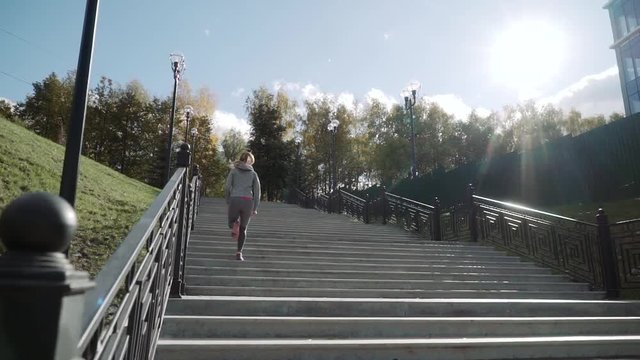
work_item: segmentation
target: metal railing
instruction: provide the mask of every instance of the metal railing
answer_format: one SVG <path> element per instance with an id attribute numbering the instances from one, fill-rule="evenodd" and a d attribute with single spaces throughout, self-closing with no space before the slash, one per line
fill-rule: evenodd
<path id="1" fill-rule="evenodd" d="M 72 359 L 80 355 L 85 359 L 153 359 L 168 298 L 184 296 L 184 273 L 186 249 L 197 211 L 201 184 L 200 176 L 195 171 L 192 179 L 188 178 L 189 154 L 188 147 L 181 149 L 177 156 L 177 169 L 165 187 L 109 259 L 95 279 L 95 287 L 90 286 L 87 273 L 75 271 L 60 251 L 65 248 L 63 238 L 69 241 L 75 224 L 67 219 L 76 218 L 73 209 L 59 198 L 46 194 L 28 197 L 27 206 L 10 206 L 0 219 L 0 235 L 9 251 L 0 258 L 0 305 L 24 316 L 20 318 L 0 317 L 0 328 L 14 332 L 12 339 L 0 348 L 0 359 Z M 34 234 L 47 234 L 47 226 L 59 231 L 50 231 L 56 248 L 41 246 L 20 234 L 30 232 L 15 224 L 27 221 L 20 218 L 43 209 L 43 204 L 54 204 L 44 207 L 52 221 L 44 222 Z M 33 275 L 28 281 L 13 271 L 17 263 Z M 37 346 L 39 341 L 45 341 L 51 346 Z M 19 204 L 25 202 L 18 198 L 15 202 Z"/>
<path id="2" fill-rule="evenodd" d="M 513 204 L 475 195 L 471 186 L 466 189 L 465 203 L 442 210 L 436 197 L 433 205 L 425 204 L 387 192 L 383 189 L 378 198 L 365 200 L 341 190 L 338 211 L 357 218 L 365 222 L 376 222 L 397 224 L 406 230 L 421 233 L 426 239 L 438 241 L 477 241 L 489 244 L 566 274 L 575 280 L 590 283 L 593 289 L 606 291 L 608 298 L 620 297 L 620 291 L 640 289 L 640 219 L 609 224 L 606 213 L 600 208 L 595 223 L 589 223 Z M 329 203 L 329 196 L 323 196 L 323 203 Z M 319 210 L 327 211 L 327 206 L 317 206 Z"/>
<path id="3" fill-rule="evenodd" d="M 630 290 L 640 290 L 640 219 L 625 221 L 614 223 L 609 226 L 610 232 L 615 254 L 615 259 L 617 259 L 617 279 L 621 291 Z"/>
<path id="4" fill-rule="evenodd" d="M 347 214 L 365 223 L 370 223 L 369 206 L 369 202 L 366 200 L 358 197 L 343 190 L 338 190 L 338 212 Z"/>
<path id="5" fill-rule="evenodd" d="M 383 216 L 386 222 L 396 224 L 409 231 L 414 231 L 421 234 L 429 240 L 441 240 L 440 223 L 439 224 L 440 208 L 436 198 L 436 205 L 434 206 L 422 203 L 396 195 L 389 193 L 384 193 L 384 203 Z"/>
<path id="6" fill-rule="evenodd" d="M 481 241 L 489 243 L 552 268 L 566 273 L 576 280 L 588 282 L 596 289 L 605 289 L 605 281 L 602 269 L 603 261 L 602 242 L 598 235 L 598 226 L 596 225 L 512 204 L 478 196 L 474 196 L 474 204 L 478 210 L 477 217 Z"/>

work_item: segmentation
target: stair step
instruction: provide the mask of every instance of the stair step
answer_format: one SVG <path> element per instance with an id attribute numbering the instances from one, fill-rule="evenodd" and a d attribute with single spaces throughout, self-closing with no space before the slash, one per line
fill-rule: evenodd
<path id="1" fill-rule="evenodd" d="M 610 357 L 637 356 L 640 336 L 567 336 L 563 337 L 514 337 L 492 338 L 408 339 L 353 339 L 343 340 L 321 339 L 288 339 L 284 340 L 262 339 L 240 340 L 236 339 L 204 340 L 188 340 L 162 339 L 158 341 L 157 359 L 162 360 L 174 359 L 209 360 L 223 359 L 254 360 L 258 353 L 261 360 L 300 359 L 349 359 L 378 360 L 400 359 L 404 360 L 445 359 L 453 360 L 500 359 L 554 359 Z"/>
<path id="2" fill-rule="evenodd" d="M 369 338 L 440 338 L 459 337 L 464 338 L 477 337 L 544 336 L 589 336 L 614 334 L 621 335 L 637 335 L 640 317 L 583 317 L 579 318 L 565 317 L 280 317 L 258 316 L 165 316 L 161 337 L 166 339 L 243 338 L 323 338 L 346 339 Z"/>
<path id="3" fill-rule="evenodd" d="M 297 296 L 326 297 L 371 297 L 394 298 L 513 298 L 556 299 L 597 299 L 602 298 L 602 293 L 583 291 L 536 291 L 506 290 L 469 290 L 465 289 L 453 290 L 414 290 L 378 289 L 346 289 L 324 288 L 289 288 L 229 286 L 208 286 L 186 285 L 186 291 L 187 295 L 210 295 L 233 296 Z"/>
<path id="4" fill-rule="evenodd" d="M 445 281 L 433 280 L 410 280 L 406 279 L 402 281 L 378 279 L 351 279 L 329 278 L 324 279 L 314 278 L 282 277 L 223 276 L 200 275 L 186 275 L 186 283 L 192 286 L 235 286 L 252 287 L 295 288 L 330 288 L 340 290 L 363 290 L 367 289 L 386 290 L 405 290 L 409 291 L 434 290 L 513 290 L 572 291 L 589 290 L 589 285 L 582 283 L 556 282 L 513 282 L 505 280 L 500 281 L 492 280 L 475 281 L 463 280 L 449 280 Z"/>
<path id="5" fill-rule="evenodd" d="M 452 280 L 453 281 L 467 279 L 472 280 L 497 281 L 504 280 L 507 273 L 509 281 L 526 282 L 549 282 L 568 281 L 567 277 L 563 275 L 539 274 L 514 274 L 500 268 L 480 269 L 470 267 L 466 269 L 461 267 L 457 273 L 447 267 L 447 271 L 439 271 L 435 269 L 431 271 L 412 272 L 406 271 L 394 271 L 382 269 L 375 271 L 349 270 L 339 270 L 329 269 L 325 270 L 311 269 L 296 269 L 295 276 L 301 278 L 334 278 L 343 279 L 356 278 L 360 279 L 409 280 L 415 280 L 428 279 L 442 281 Z M 186 271 L 188 275 L 217 276 L 252 276 L 283 277 L 290 276 L 292 272 L 290 268 L 266 268 L 252 262 L 250 268 L 242 266 L 207 266 L 187 266 Z M 499 273 L 501 269 L 505 273 Z M 238 262 L 233 260 L 232 264 Z"/>
<path id="6" fill-rule="evenodd" d="M 503 255 L 504 253 L 489 247 L 481 246 L 466 246 L 461 243 L 452 245 L 444 245 L 437 242 L 415 242 L 400 244 L 394 243 L 369 242 L 316 240 L 304 239 L 296 239 L 298 240 L 267 238 L 262 237 L 258 240 L 254 241 L 250 238 L 254 246 L 263 246 L 269 248 L 278 248 L 286 250 L 291 248 L 310 249 L 343 249 L 346 251 L 356 251 L 365 250 L 372 251 L 376 250 L 383 251 L 409 251 L 413 252 L 426 251 L 445 251 L 454 253 L 469 254 L 498 254 Z M 205 238 L 192 236 L 189 243 L 195 246 L 214 246 L 227 245 L 230 241 L 230 234 L 227 233 L 223 236 L 209 236 Z"/>
<path id="7" fill-rule="evenodd" d="M 470 298 L 394 299 L 371 298 L 291 297 L 214 296 L 186 296 L 181 299 L 169 299 L 166 315 L 200 315 L 217 316 L 221 315 L 240 316 L 327 316 L 332 317 L 345 316 L 368 317 L 433 317 L 437 316 L 450 317 L 458 316 L 465 317 L 507 317 L 512 316 L 537 317 L 631 317 L 640 315 L 640 301 L 632 301 L 580 300 L 510 299 L 493 298 L 483 299 Z"/>
<path id="8" fill-rule="evenodd" d="M 414 258 L 400 259 L 377 257 L 359 257 L 349 254 L 344 256 L 320 255 L 307 255 L 295 253 L 269 252 L 260 251 L 259 249 L 251 249 L 247 246 L 243 252 L 246 260 L 253 261 L 257 259 L 300 261 L 309 263 L 320 262 L 339 262 L 373 264 L 412 264 L 416 265 L 425 264 L 441 264 L 458 265 L 463 264 L 492 265 L 498 263 L 505 265 L 516 265 L 522 263 L 518 258 L 510 257 L 505 257 L 501 260 L 489 258 L 458 258 L 442 256 L 425 256 L 422 258 Z M 188 249 L 187 256 L 191 258 L 208 259 L 227 259 L 235 257 L 236 247 L 231 245 L 227 248 L 221 248 L 216 251 L 204 252 L 200 249 Z"/>
<path id="9" fill-rule="evenodd" d="M 500 263 L 486 264 L 476 264 L 469 262 L 462 264 L 458 262 L 453 263 L 449 261 L 432 262 L 428 265 L 423 262 L 408 264 L 377 264 L 336 262 L 329 259 L 322 261 L 315 260 L 312 264 L 308 259 L 284 260 L 251 259 L 251 261 L 241 262 L 236 261 L 234 256 L 230 255 L 210 256 L 201 257 L 197 254 L 189 254 L 187 265 L 203 267 L 225 266 L 229 268 L 243 268 L 247 266 L 266 268 L 280 268 L 285 267 L 294 272 L 301 269 L 322 270 L 340 270 L 381 271 L 429 271 L 448 272 L 469 271 L 481 271 L 504 272 L 504 274 L 551 274 L 550 269 L 538 267 L 530 263 L 521 262 L 504 264 Z"/>

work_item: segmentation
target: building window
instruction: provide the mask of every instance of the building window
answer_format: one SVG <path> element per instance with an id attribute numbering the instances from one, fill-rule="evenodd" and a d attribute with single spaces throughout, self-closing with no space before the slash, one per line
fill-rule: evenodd
<path id="1" fill-rule="evenodd" d="M 619 39 L 625 36 L 628 32 L 625 16 L 622 8 L 620 4 L 615 4 L 612 10 L 613 16 L 615 22 L 614 27 L 616 35 L 616 39 Z"/>
<path id="2" fill-rule="evenodd" d="M 629 101 L 631 113 L 636 113 L 640 112 L 640 94 L 638 93 L 632 94 L 634 95 L 629 96 Z"/>
<path id="3" fill-rule="evenodd" d="M 635 1 L 629 1 L 629 0 L 625 2 L 624 1 L 623 6 L 624 12 L 627 24 L 627 31 L 630 32 L 637 27 L 638 23 L 637 22 L 636 11 L 635 13 L 634 5 Z"/>

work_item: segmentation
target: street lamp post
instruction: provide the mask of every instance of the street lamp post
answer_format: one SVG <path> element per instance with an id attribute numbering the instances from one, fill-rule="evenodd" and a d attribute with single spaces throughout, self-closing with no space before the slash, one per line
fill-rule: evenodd
<path id="1" fill-rule="evenodd" d="M 325 169 L 325 165 L 323 164 L 319 164 L 317 168 L 318 168 L 319 174 L 320 175 L 318 179 L 318 192 L 319 194 L 321 190 L 323 190 L 324 185 L 324 181 L 323 177 Z M 322 183 L 322 187 L 321 185 Z"/>
<path id="2" fill-rule="evenodd" d="M 301 161 L 301 149 L 302 139 L 299 135 L 297 136 L 296 136 L 294 140 L 296 145 L 296 187 L 299 189 L 301 185 L 301 170 L 302 166 Z"/>
<path id="3" fill-rule="evenodd" d="M 331 175 L 330 173 L 331 181 L 331 192 L 335 192 L 337 184 L 337 178 L 336 155 L 336 135 L 339 122 L 337 119 L 333 119 L 327 126 L 327 128 L 332 135 L 331 152 L 331 169 L 330 167 Z"/>
<path id="4" fill-rule="evenodd" d="M 415 130 L 413 112 L 413 108 L 416 103 L 416 95 L 419 90 L 421 86 L 419 82 L 414 81 L 401 91 L 401 95 L 404 99 L 405 111 L 409 112 L 411 128 L 411 147 L 412 151 L 411 156 L 411 177 L 414 178 L 417 176 L 416 158 Z"/>
<path id="5" fill-rule="evenodd" d="M 172 103 L 168 136 L 167 150 L 166 153 L 167 156 L 165 170 L 165 183 L 168 182 L 170 175 L 171 162 L 172 150 L 172 141 L 173 133 L 174 121 L 176 106 L 176 100 L 177 88 L 180 78 L 181 73 L 186 69 L 184 55 L 172 53 L 169 58 L 174 77 L 174 83 Z"/>
<path id="6" fill-rule="evenodd" d="M 190 133 L 191 134 L 192 146 L 193 150 L 192 151 L 192 164 L 196 165 L 195 164 L 196 154 L 196 141 L 198 133 L 198 132 L 197 128 L 193 127 L 195 128 L 191 128 Z"/>
<path id="7" fill-rule="evenodd" d="M 184 113 L 186 121 L 185 128 L 185 141 L 188 141 L 189 128 L 190 120 L 192 116 L 194 113 L 193 107 L 187 104 L 184 108 Z"/>
<path id="8" fill-rule="evenodd" d="M 82 151 L 83 136 L 85 123 L 92 60 L 96 26 L 98 17 L 99 0 L 87 0 L 78 60 L 73 97 L 72 107 L 63 164 L 63 167 L 59 193 L 70 205 L 75 207 L 75 201 L 77 188 L 79 163 Z"/>

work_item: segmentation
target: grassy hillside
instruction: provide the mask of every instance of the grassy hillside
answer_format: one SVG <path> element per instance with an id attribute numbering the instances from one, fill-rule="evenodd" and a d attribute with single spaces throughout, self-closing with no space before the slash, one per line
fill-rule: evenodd
<path id="1" fill-rule="evenodd" d="M 92 160 L 83 158 L 80 164 L 80 172 L 76 202 L 79 228 L 71 247 L 71 260 L 77 268 L 89 271 L 93 276 L 99 271 L 108 257 L 117 247 L 124 237 L 157 195 L 159 190 L 120 174 Z M 4 208 L 10 201 L 24 192 L 45 191 L 55 194 L 59 193 L 59 189 L 64 153 L 64 148 L 0 117 L 0 210 Z"/>

